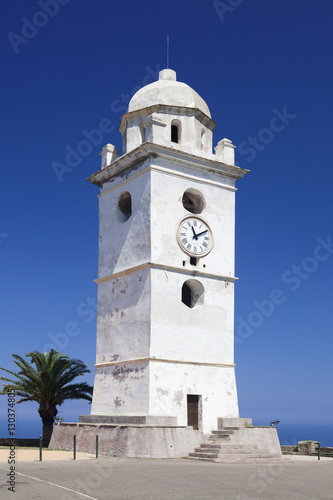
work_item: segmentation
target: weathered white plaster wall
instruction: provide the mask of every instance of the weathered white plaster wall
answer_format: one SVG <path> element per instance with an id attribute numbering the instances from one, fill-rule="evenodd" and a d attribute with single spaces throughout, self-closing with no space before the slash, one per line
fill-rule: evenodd
<path id="1" fill-rule="evenodd" d="M 105 363 L 149 356 L 150 350 L 151 310 L 151 275 L 149 269 L 143 269 L 130 273 L 125 274 L 100 283 L 98 289 L 97 332 L 97 363 Z"/>
<path id="2" fill-rule="evenodd" d="M 97 363 L 120 363 L 113 365 L 97 367 L 95 381 L 92 414 L 127 415 L 156 415 L 177 416 L 179 425 L 187 425 L 186 394 L 198 394 L 202 396 L 203 413 L 202 428 L 206 433 L 217 427 L 218 416 L 238 417 L 237 395 L 233 363 L 233 284 L 221 280 L 200 278 L 205 287 L 204 304 L 191 309 L 181 302 L 181 289 L 184 277 L 181 273 L 147 268 L 144 272 L 127 274 L 116 280 L 107 281 L 101 284 L 104 290 L 105 310 L 98 315 Z M 149 358 L 149 362 L 132 364 L 125 360 Z M 199 363 L 226 365 L 232 366 L 206 366 Z M 153 361 L 154 357 L 168 362 Z M 109 300 L 114 292 L 116 298 Z M 177 394 L 183 396 L 177 401 Z"/>
<path id="3" fill-rule="evenodd" d="M 126 363 L 117 365 L 101 367 L 97 367 L 94 384 L 94 390 L 91 415 L 149 415 L 149 367 L 147 362 L 145 363 Z"/>
<path id="4" fill-rule="evenodd" d="M 207 175 L 184 168 L 178 171 L 176 161 L 171 165 L 164 161 L 154 160 L 163 169 L 173 167 L 173 172 L 152 171 L 151 233 L 152 243 L 152 261 L 175 267 L 183 268 L 183 261 L 187 262 L 185 268 L 194 271 L 199 270 L 219 276 L 234 277 L 234 242 L 235 220 L 235 190 L 220 185 L 222 180 L 215 174 Z M 202 195 L 205 201 L 205 209 L 197 216 L 204 219 L 209 225 L 212 231 L 214 240 L 214 246 L 211 252 L 199 260 L 198 270 L 189 264 L 189 257 L 180 248 L 176 240 L 176 233 L 179 222 L 184 217 L 191 215 L 183 206 L 182 199 L 184 192 L 192 188 L 198 190 Z"/>
<path id="5" fill-rule="evenodd" d="M 181 273 L 159 270 L 152 270 L 151 345 L 150 351 L 152 356 L 174 360 L 221 364 L 225 363 L 230 364 L 234 363 L 233 348 L 233 284 L 221 280 L 205 278 L 200 275 L 196 278 L 204 285 L 204 304 L 190 308 L 181 301 L 181 292 L 184 281 L 192 276 L 185 276 Z M 207 379 L 207 386 L 211 381 Z"/>
<path id="6" fill-rule="evenodd" d="M 105 277 L 136 265 L 148 262 L 150 259 L 150 252 L 151 246 L 150 237 L 150 233 L 147 229 L 150 218 L 151 197 L 150 186 L 150 174 L 147 172 L 137 177 L 133 176 L 129 182 L 126 178 L 127 176 L 125 172 L 114 185 L 108 186 L 102 192 L 99 197 L 99 278 Z M 119 221 L 118 197 L 125 191 L 130 192 L 132 200 L 132 215 L 127 221 L 123 222 Z"/>
<path id="7" fill-rule="evenodd" d="M 156 361 L 151 364 L 150 391 L 151 395 L 150 402 L 150 411 L 152 415 L 162 415 L 166 413 L 177 417 L 177 425 L 187 425 L 187 394 L 201 395 L 202 414 L 199 423 L 200 430 L 207 434 L 217 428 L 217 419 L 220 414 L 226 417 L 239 417 L 234 368 L 198 365 L 192 364 L 164 363 Z"/>

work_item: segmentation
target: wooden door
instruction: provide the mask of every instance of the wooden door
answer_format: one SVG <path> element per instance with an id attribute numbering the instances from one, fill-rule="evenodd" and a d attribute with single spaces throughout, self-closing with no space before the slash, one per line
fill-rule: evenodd
<path id="1" fill-rule="evenodd" d="M 199 396 L 197 395 L 187 395 L 187 425 L 192 427 L 197 430 L 199 429 Z"/>

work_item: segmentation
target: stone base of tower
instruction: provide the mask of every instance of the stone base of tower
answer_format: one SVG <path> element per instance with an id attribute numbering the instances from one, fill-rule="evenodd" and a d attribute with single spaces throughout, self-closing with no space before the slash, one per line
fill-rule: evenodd
<path id="1" fill-rule="evenodd" d="M 177 427 L 177 417 L 159 416 L 127 416 L 97 415 L 91 414 L 89 415 L 82 415 L 78 418 L 80 423 L 106 424 L 120 424 L 139 425 L 160 426 Z"/>
<path id="2" fill-rule="evenodd" d="M 138 422 L 144 419 L 153 419 L 154 417 L 145 416 L 131 417 L 99 416 L 100 421 L 93 423 L 84 422 L 76 423 L 63 423 L 55 425 L 49 447 L 55 449 L 73 450 L 74 438 L 76 435 L 77 451 L 95 454 L 96 450 L 96 436 L 98 436 L 98 445 L 99 453 L 117 457 L 142 458 L 176 458 L 189 457 L 194 459 L 224 462 L 279 461 L 283 460 L 278 435 L 275 427 L 264 427 L 252 426 L 252 419 L 236 418 L 219 418 L 217 428 L 210 436 L 190 427 L 171 425 L 141 423 L 133 423 L 136 418 Z M 107 423 L 100 420 L 123 419 L 122 423 Z M 92 417 L 97 418 L 98 416 L 85 415 L 79 419 Z M 133 420 L 125 424 L 124 419 Z M 161 417 L 167 419 L 173 417 Z"/>
<path id="3" fill-rule="evenodd" d="M 218 429 L 212 432 L 209 437 L 205 436 L 205 440 L 189 454 L 189 458 L 195 460 L 204 460 L 219 463 L 238 463 L 269 462 L 277 462 L 288 461 L 282 454 L 279 440 L 276 428 L 272 426 L 252 426 L 252 419 L 236 418 L 218 418 Z"/>
<path id="4" fill-rule="evenodd" d="M 190 427 L 182 427 L 157 425 L 89 423 L 63 423 L 55 425 L 49 447 L 53 449 L 73 450 L 74 434 L 76 437 L 77 451 L 94 454 L 96 450 L 96 436 L 98 436 L 98 445 L 99 453 L 117 457 L 142 458 L 180 458 L 185 457 L 205 440 L 205 436 L 201 432 Z"/>

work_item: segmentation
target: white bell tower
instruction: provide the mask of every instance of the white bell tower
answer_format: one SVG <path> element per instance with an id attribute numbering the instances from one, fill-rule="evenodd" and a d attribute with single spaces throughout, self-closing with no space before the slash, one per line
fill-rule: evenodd
<path id="1" fill-rule="evenodd" d="M 235 166 L 233 144 L 227 138 L 220 141 L 212 154 L 212 133 L 216 125 L 204 100 L 186 84 L 177 81 L 175 71 L 167 69 L 160 72 L 159 80 L 140 89 L 130 101 L 128 111 L 122 118 L 120 128 L 123 138 L 123 156 L 119 155 L 110 143 L 103 148 L 101 169 L 88 179 L 100 187 L 99 202 L 100 224 L 98 294 L 96 371 L 91 415 L 80 421 L 155 425 L 189 426 L 207 433 L 217 428 L 217 418 L 239 418 L 234 361 L 234 330 L 235 182 L 249 171 Z"/>

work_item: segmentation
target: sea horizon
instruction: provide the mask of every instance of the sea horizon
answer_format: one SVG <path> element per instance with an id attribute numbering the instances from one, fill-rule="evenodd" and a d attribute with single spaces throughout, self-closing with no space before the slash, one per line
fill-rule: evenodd
<path id="1" fill-rule="evenodd" d="M 281 446 L 282 445 L 295 445 L 299 441 L 310 440 L 315 441 L 319 441 L 322 447 L 333 447 L 333 424 L 293 423 L 281 423 L 276 426 Z"/>
<path id="2" fill-rule="evenodd" d="M 276 426 L 281 446 L 282 445 L 293 445 L 300 441 L 307 440 L 320 441 L 322 447 L 333 447 L 333 424 L 293 423 L 286 423 L 282 422 Z M 36 419 L 21 421 L 17 423 L 16 435 L 14 436 L 18 439 L 38 439 L 42 432 L 42 424 L 40 419 L 36 418 Z M 3 432 L 0 438 L 8 438 L 10 436 Z M 75 422 L 74 418 L 72 421 Z"/>

